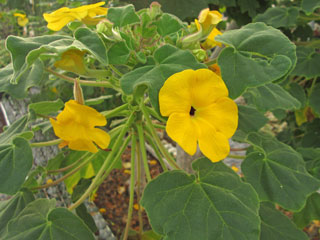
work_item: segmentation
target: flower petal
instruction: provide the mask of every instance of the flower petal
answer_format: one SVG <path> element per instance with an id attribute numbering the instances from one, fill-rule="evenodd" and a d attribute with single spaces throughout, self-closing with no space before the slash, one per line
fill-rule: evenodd
<path id="1" fill-rule="evenodd" d="M 97 128 L 92 129 L 88 130 L 88 135 L 90 139 L 94 142 L 102 149 L 106 149 L 108 146 L 110 142 L 110 138 L 109 134 L 102 130 Z"/>
<path id="2" fill-rule="evenodd" d="M 238 122 L 238 110 L 237 106 L 234 101 L 227 97 L 224 97 L 219 99 L 214 103 L 204 108 L 197 109 L 196 113 L 195 118 L 201 118 L 205 121 L 210 125 L 211 125 L 218 131 L 224 135 L 229 138 L 233 135 L 237 128 Z"/>
<path id="3" fill-rule="evenodd" d="M 204 107 L 209 105 L 215 102 L 219 98 L 228 96 L 228 91 L 226 86 L 221 77 L 216 74 L 210 70 L 206 69 L 199 69 L 195 71 L 195 75 L 192 79 L 188 89 L 191 93 L 191 105 L 196 109 Z M 177 91 L 177 89 L 172 89 L 172 91 Z"/>
<path id="4" fill-rule="evenodd" d="M 84 151 L 88 151 L 94 153 L 98 152 L 98 150 L 96 146 L 94 145 L 92 141 L 83 139 L 79 139 L 71 141 L 70 140 L 68 147 L 73 150 Z"/>
<path id="5" fill-rule="evenodd" d="M 58 31 L 62 29 L 62 28 L 70 22 L 75 20 L 75 18 L 71 16 L 67 15 L 64 17 L 59 18 L 57 21 L 52 22 L 48 22 L 47 28 L 51 29 L 49 30 Z"/>
<path id="6" fill-rule="evenodd" d="M 169 116 L 168 122 L 167 120 L 166 130 L 169 136 L 181 146 L 184 150 L 186 152 L 190 155 L 194 155 L 196 153 L 197 145 L 198 129 L 196 125 L 189 115 L 189 113 L 174 113 Z"/>
<path id="7" fill-rule="evenodd" d="M 215 41 L 215 36 L 223 34 L 216 28 L 214 28 L 208 36 L 204 43 L 201 44 L 202 47 L 206 49 L 210 49 L 216 46 L 222 47 L 222 43 L 220 42 Z"/>
<path id="8" fill-rule="evenodd" d="M 205 121 L 203 121 L 199 119 L 197 119 L 197 123 L 200 128 L 200 135 L 198 140 L 199 146 L 200 149 L 203 154 L 213 162 L 217 162 L 225 158 L 229 154 L 230 150 L 229 142 L 227 137 L 218 131 L 217 131 L 210 125 Z"/>
<path id="9" fill-rule="evenodd" d="M 174 112 L 189 112 L 191 107 L 190 83 L 194 77 L 194 71 L 190 69 L 174 74 L 167 79 L 162 87 L 159 92 L 159 99 L 160 111 L 163 116 L 168 116 Z"/>
<path id="10" fill-rule="evenodd" d="M 74 100 L 69 100 L 65 105 L 65 109 L 57 116 L 57 120 L 62 123 L 70 122 L 71 121 L 75 122 L 84 126 L 84 127 L 91 128 L 95 126 L 102 126 L 106 125 L 107 122 L 104 116 L 94 109 L 92 108 L 78 103 Z"/>

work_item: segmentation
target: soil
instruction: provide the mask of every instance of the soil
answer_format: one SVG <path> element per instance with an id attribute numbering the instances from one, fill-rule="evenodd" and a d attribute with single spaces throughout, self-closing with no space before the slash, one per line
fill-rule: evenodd
<path id="1" fill-rule="evenodd" d="M 130 160 L 131 156 L 130 152 L 130 148 L 127 148 L 122 156 L 123 168 L 121 169 L 113 169 L 108 177 L 100 186 L 97 192 L 94 201 L 97 206 L 100 210 L 100 212 L 106 220 L 113 233 L 117 239 L 120 239 L 126 226 L 129 202 L 130 169 Z M 148 162 L 151 176 L 153 178 L 160 174 L 163 170 L 158 162 L 150 156 L 148 156 Z M 136 193 L 135 195 L 134 202 L 134 206 L 131 224 L 131 228 L 135 231 L 139 231 L 138 209 L 139 207 L 137 200 Z M 143 230 L 146 231 L 151 229 L 146 213 L 142 209 L 143 223 Z"/>

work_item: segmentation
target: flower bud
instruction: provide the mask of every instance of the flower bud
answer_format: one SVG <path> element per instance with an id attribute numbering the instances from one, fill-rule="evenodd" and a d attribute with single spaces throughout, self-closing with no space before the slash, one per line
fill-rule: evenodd
<path id="1" fill-rule="evenodd" d="M 97 27 L 97 32 L 99 33 L 103 33 L 108 36 L 112 36 L 112 33 L 113 23 L 106 19 L 105 19 L 101 21 L 97 24 L 96 29 Z"/>
<path id="2" fill-rule="evenodd" d="M 149 13 L 151 20 L 153 20 L 158 16 L 162 14 L 161 7 L 161 6 L 158 2 L 154 1 L 156 2 L 152 2 L 150 5 Z"/>
<path id="3" fill-rule="evenodd" d="M 192 50 L 192 51 L 194 55 L 197 59 L 198 61 L 203 62 L 207 57 L 206 51 L 202 49 L 194 49 L 196 50 Z"/>

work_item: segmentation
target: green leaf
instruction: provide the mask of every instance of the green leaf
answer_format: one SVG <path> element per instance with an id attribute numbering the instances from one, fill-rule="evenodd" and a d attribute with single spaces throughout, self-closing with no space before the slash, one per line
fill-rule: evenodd
<path id="1" fill-rule="evenodd" d="M 260 211 L 261 225 L 261 231 L 260 240 L 299 240 L 307 240 L 309 239 L 305 233 L 297 228 L 290 220 L 290 219 L 277 210 L 275 208 L 272 204 L 264 202 L 260 204 L 260 208 L 259 213 Z"/>
<path id="2" fill-rule="evenodd" d="M 295 223 L 299 228 L 303 228 L 309 224 L 310 224 L 312 220 L 320 220 L 320 194 L 316 192 L 315 192 L 307 199 L 307 203 L 306 204 L 302 210 L 293 214 L 293 220 Z"/>
<path id="3" fill-rule="evenodd" d="M 298 59 L 297 64 L 295 68 L 292 73 L 292 75 L 302 76 L 308 78 L 312 78 L 316 77 L 320 75 L 320 70 L 319 66 L 320 58 L 320 53 L 316 52 L 314 48 L 306 47 L 302 46 L 298 46 L 297 49 L 297 55 Z"/>
<path id="4" fill-rule="evenodd" d="M 58 111 L 64 106 L 64 102 L 60 99 L 58 99 L 54 101 L 45 101 L 29 104 L 28 109 L 29 107 L 29 111 L 32 110 L 37 114 L 48 115 L 52 113 L 54 113 Z"/>
<path id="5" fill-rule="evenodd" d="M 260 6 L 259 2 L 255 0 L 238 0 L 237 2 L 240 7 L 241 14 L 242 13 L 248 12 L 248 14 L 252 19 L 255 15 L 256 17 L 256 11 Z"/>
<path id="6" fill-rule="evenodd" d="M 24 72 L 35 62 L 36 58 L 32 57 L 28 62 L 27 59 L 28 54 L 34 50 L 39 50 L 44 45 L 50 44 L 54 45 L 55 43 L 60 42 L 64 40 L 71 40 L 71 38 L 66 36 L 52 35 L 45 35 L 37 37 L 29 38 L 23 38 L 15 36 L 9 36 L 6 41 L 6 49 L 10 52 L 12 59 L 13 66 L 14 72 L 10 80 L 11 83 L 17 83 L 21 77 Z"/>
<path id="7" fill-rule="evenodd" d="M 295 151 L 289 146 L 281 142 L 269 135 L 264 135 L 257 133 L 250 133 L 247 137 L 247 142 L 251 144 L 254 148 L 246 157 L 246 158 L 242 163 L 241 168 L 247 182 L 249 182 L 255 189 L 262 201 L 271 201 L 276 203 L 286 209 L 297 211 L 303 207 L 306 201 L 307 196 L 318 189 L 320 185 L 320 181 L 312 177 L 307 171 L 305 167 L 305 163 L 300 154 Z"/>
<path id="8" fill-rule="evenodd" d="M 262 127 L 268 122 L 268 120 L 261 112 L 257 111 L 254 107 L 250 106 L 245 106 L 239 105 L 238 108 L 238 113 L 239 117 L 238 122 L 238 130 L 240 130 L 244 132 L 244 133 L 255 132 L 259 130 Z"/>
<path id="9" fill-rule="evenodd" d="M 259 239 L 260 221 L 258 214 L 259 202 L 256 194 L 250 185 L 242 182 L 238 175 L 222 163 L 213 163 L 206 158 L 197 159 L 193 164 L 193 169 L 197 172 L 197 176 L 193 175 L 189 175 L 183 171 L 175 170 L 161 174 L 156 178 L 149 182 L 144 191 L 141 204 L 145 208 L 152 227 L 154 231 L 162 235 L 168 240 L 173 239 L 177 240 L 221 239 L 229 240 L 233 239 L 240 240 Z"/>
<path id="10" fill-rule="evenodd" d="M 298 148 L 297 151 L 301 154 L 303 158 L 306 163 L 306 167 L 309 173 L 320 180 L 320 148 Z"/>
<path id="11" fill-rule="evenodd" d="M 32 166 L 33 159 L 32 152 L 31 148 L 27 140 L 23 138 L 17 137 L 12 140 L 12 144 L 0 145 L 0 192 L 12 195 L 16 193 L 20 188 L 24 182 L 26 177 Z"/>
<path id="12" fill-rule="evenodd" d="M 302 10 L 306 13 L 309 14 L 313 13 L 313 11 L 320 7 L 320 2 L 317 0 L 302 0 L 301 5 Z"/>
<path id="13" fill-rule="evenodd" d="M 7 225 L 10 220 L 14 218 L 24 209 L 26 205 L 34 200 L 33 194 L 28 190 L 24 189 L 23 189 L 8 200 L 4 201 L 0 201 L 0 239 L 5 234 L 6 228 Z"/>
<path id="14" fill-rule="evenodd" d="M 0 92 L 4 92 L 8 93 L 11 97 L 19 99 L 27 97 L 28 93 L 27 91 L 30 87 L 35 86 L 39 86 L 40 83 L 43 78 L 43 63 L 40 61 L 36 61 L 31 67 L 31 68 L 26 71 L 22 74 L 20 78 L 19 83 L 15 84 L 13 84 L 9 81 L 13 78 L 14 72 L 12 63 L 8 65 L 4 68 L 0 69 Z"/>
<path id="15" fill-rule="evenodd" d="M 124 26 L 140 22 L 140 18 L 139 17 L 135 12 L 134 6 L 130 4 L 122 7 L 118 7 L 110 8 L 108 10 L 107 19 L 108 19 L 112 22 L 113 22 L 115 27 L 124 27 Z"/>
<path id="16" fill-rule="evenodd" d="M 317 83 L 314 87 L 314 88 L 311 93 L 309 97 L 309 104 L 312 109 L 319 115 L 320 115 L 320 83 Z M 316 79 L 315 79 L 312 81 L 316 81 Z"/>
<path id="17" fill-rule="evenodd" d="M 27 115 L 24 116 L 17 120 L 8 127 L 4 132 L 0 134 L 0 145 L 9 144 L 15 137 L 19 135 L 26 130 L 26 128 L 28 121 L 29 120 Z"/>
<path id="18" fill-rule="evenodd" d="M 149 92 L 150 100 L 152 104 L 155 109 L 159 110 L 158 97 L 158 93 L 167 78 L 176 73 L 186 69 L 194 69 L 205 68 L 205 64 L 198 63 L 194 56 L 188 51 L 179 49 L 170 45 L 164 45 L 156 50 L 153 54 L 154 62 L 144 66 L 138 68 L 126 74 L 120 79 L 120 83 L 121 87 L 126 94 L 133 94 L 138 88 L 144 85 L 149 87 Z"/>
<path id="19" fill-rule="evenodd" d="M 80 219 L 65 208 L 54 208 L 56 203 L 54 199 L 49 200 L 47 199 L 37 199 L 27 205 L 17 217 L 9 222 L 6 235 L 4 236 L 3 240 L 14 240 L 18 239 L 31 240 L 52 240 L 63 239 L 86 240 L 94 240 L 95 238 L 86 225 Z"/>
<path id="20" fill-rule="evenodd" d="M 83 203 L 76 208 L 76 213 L 78 217 L 82 219 L 87 226 L 93 233 L 98 231 L 98 229 L 95 223 L 93 218 L 89 212 L 88 211 L 84 203 Z"/>
<path id="21" fill-rule="evenodd" d="M 90 30 L 91 29 L 85 28 L 78 28 L 75 33 L 75 37 L 79 42 L 75 41 L 73 45 L 81 50 L 87 50 L 93 55 L 102 63 L 105 65 L 108 65 L 108 60 L 107 51 L 105 46 L 103 42 L 97 33 Z M 80 42 L 81 44 L 78 43 Z"/>
<path id="22" fill-rule="evenodd" d="M 291 95 L 278 84 L 269 83 L 263 86 L 248 89 L 244 95 L 247 99 L 249 103 L 255 105 L 259 110 L 264 111 L 270 111 L 278 109 L 282 109 L 289 110 L 299 109 L 301 105 L 299 101 Z"/>
<path id="23" fill-rule="evenodd" d="M 302 141 L 301 145 L 305 148 L 316 147 L 320 148 L 320 119 L 318 118 L 317 118 L 312 121 L 312 122 L 307 124 L 305 133 L 302 139 Z"/>
<path id="24" fill-rule="evenodd" d="M 299 15 L 299 9 L 295 7 L 272 7 L 267 9 L 264 13 L 260 14 L 259 14 L 255 17 L 254 22 L 263 22 L 275 28 L 284 27 L 288 27 L 295 26 Z"/>
<path id="25" fill-rule="evenodd" d="M 110 64 L 126 64 L 130 56 L 130 51 L 125 42 L 118 42 L 112 46 L 108 51 L 108 56 Z"/>
<path id="26" fill-rule="evenodd" d="M 225 81 L 228 88 L 230 97 L 234 99 L 242 94 L 249 87 L 261 86 L 267 83 L 281 79 L 287 76 L 295 66 L 296 62 L 295 46 L 282 32 L 271 27 L 266 26 L 264 23 L 253 23 L 245 26 L 240 29 L 228 31 L 221 35 L 216 36 L 215 40 L 223 43 L 228 46 L 223 49 L 218 58 L 218 63 L 221 69 L 222 78 Z"/>
<path id="27" fill-rule="evenodd" d="M 90 157 L 92 157 L 91 161 L 77 172 L 71 176 L 64 180 L 67 190 L 71 195 L 72 193 L 74 188 L 82 178 L 88 179 L 96 175 L 97 172 L 99 171 L 109 152 L 102 151 L 102 150 L 94 154 L 94 156 L 90 155 L 83 157 L 86 152 L 80 151 L 73 151 L 64 159 L 62 167 L 68 166 L 81 158 L 83 158 L 79 164 L 84 161 Z M 70 170 L 63 173 L 66 174 L 70 171 L 72 171 L 73 170 Z M 112 148 L 112 142 L 109 147 Z"/>
<path id="28" fill-rule="evenodd" d="M 175 16 L 170 14 L 164 13 L 161 17 L 156 23 L 157 28 L 157 32 L 163 37 L 177 32 L 181 29 L 183 28 L 183 24 L 180 19 L 179 19 Z"/>
<path id="29" fill-rule="evenodd" d="M 306 105 L 306 95 L 304 90 L 303 87 L 298 84 L 293 82 L 288 86 L 290 87 L 288 91 L 295 99 L 299 100 L 300 104 L 301 104 L 300 108 L 304 108 Z"/>

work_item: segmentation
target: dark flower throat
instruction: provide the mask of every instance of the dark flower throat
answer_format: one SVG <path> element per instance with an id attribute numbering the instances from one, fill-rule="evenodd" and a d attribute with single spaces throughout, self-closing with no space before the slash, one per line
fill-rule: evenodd
<path id="1" fill-rule="evenodd" d="M 192 116 L 194 116 L 196 109 L 191 106 L 191 108 L 189 114 Z"/>

